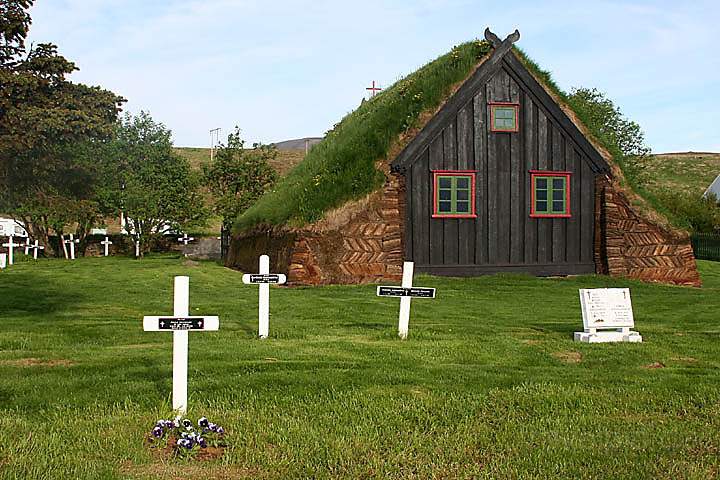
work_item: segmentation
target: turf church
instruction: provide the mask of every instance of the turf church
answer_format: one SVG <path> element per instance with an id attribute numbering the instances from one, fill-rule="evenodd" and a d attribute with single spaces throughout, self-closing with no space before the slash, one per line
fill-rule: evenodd
<path id="1" fill-rule="evenodd" d="M 399 279 L 403 260 L 415 262 L 415 271 L 452 276 L 471 276 L 504 272 L 527 273 L 540 276 L 602 273 L 677 284 L 700 285 L 688 236 L 634 209 L 618 179 L 622 176 L 608 152 L 598 145 L 568 107 L 526 65 L 512 46 L 520 37 L 517 31 L 502 41 L 487 29 L 484 37 L 493 47 L 465 80 L 424 123 L 415 134 L 399 142 L 402 146 L 377 165 L 386 175 L 385 185 L 367 198 L 349 203 L 315 224 L 300 228 L 259 229 L 235 233 L 226 264 L 253 272 L 258 254 L 270 254 L 276 271 L 287 273 L 291 284 L 360 283 Z"/>

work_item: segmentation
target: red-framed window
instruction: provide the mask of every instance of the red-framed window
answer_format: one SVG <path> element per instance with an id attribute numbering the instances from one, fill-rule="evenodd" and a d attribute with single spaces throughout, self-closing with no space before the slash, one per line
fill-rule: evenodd
<path id="1" fill-rule="evenodd" d="M 566 218 L 571 217 L 571 209 L 570 200 L 571 172 L 559 171 L 547 171 L 531 170 L 531 183 L 530 187 L 531 191 L 531 211 L 530 216 L 540 218 Z"/>
<path id="2" fill-rule="evenodd" d="M 490 102 L 490 110 L 491 132 L 519 132 L 519 103 L 503 102 Z"/>
<path id="3" fill-rule="evenodd" d="M 433 170 L 433 218 L 474 218 L 477 216 L 475 210 L 475 183 L 476 172 L 469 170 Z"/>

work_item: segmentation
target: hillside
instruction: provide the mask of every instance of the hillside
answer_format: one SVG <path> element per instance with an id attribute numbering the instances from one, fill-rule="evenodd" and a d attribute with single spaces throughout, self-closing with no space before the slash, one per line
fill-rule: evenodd
<path id="1" fill-rule="evenodd" d="M 680 152 L 678 153 L 666 153 L 654 155 L 649 160 L 649 172 L 647 189 L 652 193 L 659 193 L 662 189 L 680 192 L 687 192 L 698 196 L 702 195 L 711 182 L 720 174 L 720 153 L 696 152 Z"/>
<path id="2" fill-rule="evenodd" d="M 305 155 L 304 149 L 298 150 L 282 150 L 278 149 L 278 155 L 276 159 L 270 162 L 273 167 L 282 176 L 286 175 L 289 171 L 303 159 Z M 175 147 L 176 152 L 187 159 L 193 167 L 199 169 L 202 164 L 209 162 L 210 158 L 210 149 L 199 147 Z"/>

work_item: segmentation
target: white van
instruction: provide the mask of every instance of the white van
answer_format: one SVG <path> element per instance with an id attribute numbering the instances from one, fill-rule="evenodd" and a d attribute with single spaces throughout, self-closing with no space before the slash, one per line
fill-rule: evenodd
<path id="1" fill-rule="evenodd" d="M 11 218 L 0 217 L 0 236 L 6 237 L 11 235 L 22 238 L 27 238 L 28 236 L 27 232 L 22 222 L 17 222 Z"/>

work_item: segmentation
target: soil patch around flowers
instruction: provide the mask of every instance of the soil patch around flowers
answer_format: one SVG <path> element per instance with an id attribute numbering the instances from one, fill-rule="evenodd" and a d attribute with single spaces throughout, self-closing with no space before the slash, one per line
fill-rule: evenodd
<path id="1" fill-rule="evenodd" d="M 148 436 L 145 440 L 145 445 L 150 451 L 153 457 L 159 460 L 169 460 L 181 457 L 178 453 L 177 439 L 174 437 L 169 438 L 167 445 L 163 447 L 154 444 L 152 436 Z M 206 448 L 202 448 L 192 455 L 185 457 L 192 461 L 209 461 L 218 459 L 222 457 L 226 448 L 225 446 L 207 446 Z"/>

